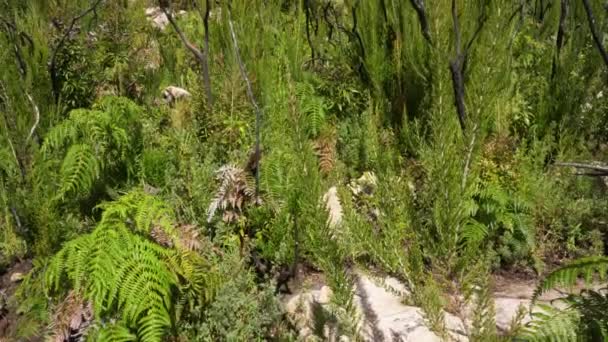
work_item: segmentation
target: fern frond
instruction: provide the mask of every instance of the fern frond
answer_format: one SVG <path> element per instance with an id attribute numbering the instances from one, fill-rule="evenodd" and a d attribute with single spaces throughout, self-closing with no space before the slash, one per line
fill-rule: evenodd
<path id="1" fill-rule="evenodd" d="M 75 340 L 84 335 L 93 318 L 93 309 L 91 301 L 86 301 L 80 293 L 71 291 L 65 299 L 60 303 L 55 311 L 50 327 L 54 341 L 68 341 Z"/>
<path id="2" fill-rule="evenodd" d="M 314 143 L 314 149 L 319 159 L 319 167 L 322 173 L 328 174 L 333 168 L 335 163 L 336 153 L 335 142 L 328 139 L 321 139 Z"/>
<path id="3" fill-rule="evenodd" d="M 48 156 L 52 152 L 61 148 L 67 145 L 72 142 L 76 141 L 77 137 L 78 131 L 76 127 L 73 122 L 68 119 L 60 124 L 54 126 L 45 136 L 44 141 L 41 148 L 41 151 L 44 156 Z"/>
<path id="4" fill-rule="evenodd" d="M 537 307 L 541 310 L 531 314 L 533 319 L 526 326 L 522 331 L 520 339 L 531 342 L 543 342 L 547 341 L 564 342 L 575 342 L 579 341 L 577 332 L 580 319 L 578 312 L 569 308 L 562 310 L 556 308 L 549 305 L 540 305 Z"/>
<path id="5" fill-rule="evenodd" d="M 87 191 L 92 188 L 93 184 L 99 177 L 100 171 L 96 155 L 88 145 L 84 144 L 77 144 L 71 146 L 63 162 L 61 169 L 61 186 L 59 196 L 62 197 L 71 192 Z"/>
<path id="6" fill-rule="evenodd" d="M 324 98 L 316 95 L 314 87 L 308 83 L 299 83 L 296 87 L 296 95 L 300 103 L 300 109 L 306 116 L 306 126 L 309 133 L 312 137 L 318 136 L 326 120 L 326 113 L 328 106 Z"/>
<path id="7" fill-rule="evenodd" d="M 137 336 L 131 333 L 129 329 L 125 326 L 120 324 L 111 324 L 101 329 L 97 338 L 98 342 L 128 342 L 137 340 Z"/>
<path id="8" fill-rule="evenodd" d="M 462 234 L 462 239 L 468 244 L 474 246 L 478 243 L 484 240 L 488 235 L 488 229 L 484 224 L 477 221 L 471 218 L 463 227 Z"/>
<path id="9" fill-rule="evenodd" d="M 254 199 L 255 190 L 251 183 L 251 179 L 243 169 L 230 165 L 223 165 L 216 173 L 216 179 L 221 183 L 212 201 L 208 207 L 207 213 L 208 217 L 207 219 L 210 223 L 218 209 L 223 212 L 223 220 L 226 222 L 233 222 L 237 220 L 245 206 Z"/>
<path id="10" fill-rule="evenodd" d="M 599 280 L 605 280 L 608 270 L 608 257 L 602 256 L 593 256 L 584 258 L 578 259 L 552 272 L 542 280 L 536 289 L 532 298 L 532 304 L 545 292 L 550 289 L 557 287 L 572 287 L 581 276 L 586 283 L 590 283 L 595 275 L 598 275 Z"/>

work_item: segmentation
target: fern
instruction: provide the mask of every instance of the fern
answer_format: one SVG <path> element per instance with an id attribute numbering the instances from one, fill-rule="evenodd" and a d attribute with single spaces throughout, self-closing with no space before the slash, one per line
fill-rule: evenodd
<path id="1" fill-rule="evenodd" d="M 87 192 L 92 188 L 95 181 L 99 178 L 100 172 L 100 167 L 97 158 L 95 154 L 88 145 L 81 144 L 77 144 L 71 146 L 63 162 L 60 173 L 62 181 L 58 196 L 61 198 L 70 193 Z"/>
<path id="2" fill-rule="evenodd" d="M 306 83 L 304 84 L 299 84 L 296 88 L 296 94 L 300 102 L 300 110 L 307 116 L 306 125 L 308 133 L 313 137 L 317 137 L 320 133 L 326 121 L 326 113 L 329 107 L 324 98 L 315 94 L 315 90 L 311 84 Z"/>
<path id="3" fill-rule="evenodd" d="M 532 315 L 533 319 L 524 330 L 524 337 L 532 341 L 544 341 L 549 340 L 553 341 L 608 340 L 608 297 L 605 289 L 599 291 L 591 290 L 582 290 L 580 294 L 572 294 L 556 300 L 565 305 L 565 309 L 560 309 L 547 305 L 536 305 L 542 310 Z M 536 289 L 532 299 L 533 305 L 545 291 L 557 287 L 571 287 L 576 284 L 579 277 L 583 277 L 586 283 L 590 283 L 596 273 L 601 281 L 605 279 L 608 268 L 608 257 L 587 257 L 572 262 L 554 271 L 544 278 Z"/>
<path id="4" fill-rule="evenodd" d="M 116 334 L 122 340 L 130 340 L 132 331 L 142 341 L 161 341 L 174 321 L 171 317 L 174 311 L 176 290 L 182 288 L 184 279 L 200 296 L 206 286 L 212 284 L 210 276 L 206 275 L 207 265 L 201 257 L 190 251 L 200 247 L 192 227 L 176 229 L 172 211 L 158 198 L 136 191 L 123 196 L 119 200 L 100 206 L 105 209 L 101 220 L 94 231 L 69 242 L 53 257 L 45 271 L 45 282 L 48 293 L 60 291 L 66 284 L 92 302 L 97 317 L 114 317 L 117 313 L 121 323 L 100 332 L 100 339 L 113 339 Z M 153 242 L 152 227 L 163 231 L 178 249 L 169 249 Z"/>
<path id="5" fill-rule="evenodd" d="M 42 155 L 45 160 L 51 160 L 58 155 L 64 155 L 60 172 L 59 189 L 57 198 L 64 199 L 70 194 L 86 194 L 92 187 L 95 182 L 124 164 L 132 174 L 134 169 L 135 151 L 139 145 L 138 125 L 137 120 L 142 109 L 128 99 L 117 97 L 105 97 L 90 110 L 86 109 L 76 109 L 71 111 L 68 119 L 53 127 L 47 134 L 41 149 Z"/>
<path id="6" fill-rule="evenodd" d="M 138 336 L 130 332 L 130 330 L 123 325 L 119 324 L 110 324 L 107 326 L 102 328 L 97 337 L 98 342 L 123 342 L 136 341 Z"/>
<path id="7" fill-rule="evenodd" d="M 593 256 L 576 260 L 554 271 L 543 279 L 536 289 L 532 298 L 533 303 L 545 292 L 550 289 L 557 287 L 571 287 L 576 284 L 576 282 L 581 276 L 588 283 L 592 281 L 593 276 L 597 274 L 600 280 L 605 280 L 608 270 L 608 257 L 602 256 Z"/>
<path id="8" fill-rule="evenodd" d="M 568 309 L 561 310 L 549 305 L 539 305 L 540 310 L 531 314 L 533 319 L 522 331 L 519 337 L 525 341 L 534 342 L 543 342 L 547 341 L 564 342 L 575 342 L 579 341 L 577 331 L 580 317 L 576 310 Z"/>

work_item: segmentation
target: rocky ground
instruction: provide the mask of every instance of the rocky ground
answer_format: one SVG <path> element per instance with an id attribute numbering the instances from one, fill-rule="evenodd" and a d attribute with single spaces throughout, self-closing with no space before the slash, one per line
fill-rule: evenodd
<path id="1" fill-rule="evenodd" d="M 409 293 L 405 286 L 395 278 L 373 276 L 368 272 L 360 270 L 354 272 L 355 282 L 355 300 L 357 315 L 351 318 L 356 325 L 358 333 L 363 341 L 428 342 L 442 341 L 440 337 L 430 329 L 421 308 L 404 304 L 404 300 Z M 288 316 L 299 332 L 302 341 L 350 341 L 346 336 L 340 336 L 331 320 L 318 316 L 326 316 L 331 310 L 331 302 L 332 290 L 325 284 L 322 275 L 316 274 L 300 280 L 302 285 L 291 295 L 283 297 L 282 301 Z M 493 293 L 496 314 L 495 319 L 498 331 L 503 333 L 508 331 L 519 310 L 525 310 L 526 314 L 522 322 L 525 323 L 530 320 L 529 309 L 530 303 L 536 284 L 533 279 L 508 275 L 495 276 Z M 461 318 L 446 312 L 445 317 L 446 328 L 453 341 L 467 341 L 466 330 Z M 541 297 L 541 302 L 549 303 L 553 299 L 562 296 L 558 291 L 550 291 Z"/>

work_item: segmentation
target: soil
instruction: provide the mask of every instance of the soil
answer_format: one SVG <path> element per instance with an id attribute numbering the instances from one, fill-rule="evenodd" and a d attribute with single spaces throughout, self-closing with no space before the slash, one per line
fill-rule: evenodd
<path id="1" fill-rule="evenodd" d="M 18 314 L 15 307 L 8 302 L 8 299 L 16 292 L 19 282 L 10 281 L 11 275 L 18 273 L 26 274 L 31 270 L 32 266 L 31 260 L 24 260 L 16 263 L 7 269 L 5 273 L 0 276 L 0 342 L 11 341 L 17 327 Z"/>

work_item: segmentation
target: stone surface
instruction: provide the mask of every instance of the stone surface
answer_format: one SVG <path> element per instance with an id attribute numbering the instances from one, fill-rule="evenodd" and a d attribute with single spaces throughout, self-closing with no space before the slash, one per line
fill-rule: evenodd
<path id="1" fill-rule="evenodd" d="M 10 282 L 17 283 L 15 282 L 19 282 L 23 280 L 25 276 L 23 273 L 19 272 L 15 272 L 11 274 L 10 278 Z"/>
<path id="2" fill-rule="evenodd" d="M 330 303 L 333 292 L 329 286 L 323 286 L 318 292 L 317 296 L 315 298 L 317 302 L 324 305 Z"/>
<path id="3" fill-rule="evenodd" d="M 169 21 L 167 17 L 160 7 L 150 7 L 145 9 L 145 14 L 147 18 L 152 24 L 155 27 L 161 30 L 161 31 L 165 29 L 168 24 L 169 26 Z M 176 15 L 184 15 L 188 12 L 181 10 Z M 172 16 L 175 17 L 175 14 Z"/>
<path id="4" fill-rule="evenodd" d="M 191 97 L 191 93 L 184 89 L 179 87 L 173 86 L 169 86 L 165 88 L 165 89 L 162 93 L 163 99 L 167 102 L 172 102 L 178 99 L 184 99 L 189 98 Z"/>
<path id="5" fill-rule="evenodd" d="M 402 297 L 394 293 L 395 288 L 401 288 L 401 292 L 407 293 L 406 288 L 395 279 L 383 279 L 384 287 L 364 274 L 358 274 L 356 297 L 358 308 L 362 311 L 364 339 L 368 341 L 416 341 L 427 342 L 442 341 L 439 337 L 426 326 L 423 314 L 420 308 L 412 306 L 405 305 L 401 302 Z M 464 329 L 458 318 L 446 313 L 446 328 L 458 341 L 467 341 L 465 337 L 460 334 Z"/>
<path id="6" fill-rule="evenodd" d="M 356 306 L 357 315 L 353 318 L 353 323 L 358 322 L 357 326 L 361 339 L 365 341 L 374 341 L 431 342 L 442 340 L 426 326 L 422 311 L 416 307 L 404 305 L 401 300 L 403 295 L 408 293 L 407 288 L 396 279 L 388 277 L 372 280 L 371 276 L 361 273 L 356 274 L 354 301 Z M 308 340 L 313 336 L 315 331 L 319 332 L 318 322 L 323 320 L 316 315 L 323 315 L 322 311 L 331 312 L 329 306 L 332 293 L 328 286 L 323 286 L 318 290 L 308 290 L 284 299 L 284 305 L 289 317 L 298 330 L 301 339 Z M 465 337 L 460 334 L 463 330 L 462 325 L 455 316 L 446 314 L 446 325 L 451 334 L 459 341 L 467 341 Z M 349 341 L 347 336 L 339 336 L 330 319 L 321 329 L 323 336 L 322 340 L 331 341 Z"/>
<path id="7" fill-rule="evenodd" d="M 323 200 L 325 203 L 326 209 L 328 213 L 328 223 L 330 227 L 334 228 L 340 225 L 342 221 L 343 213 L 341 204 L 338 195 L 336 186 L 329 189 L 323 196 Z"/>

